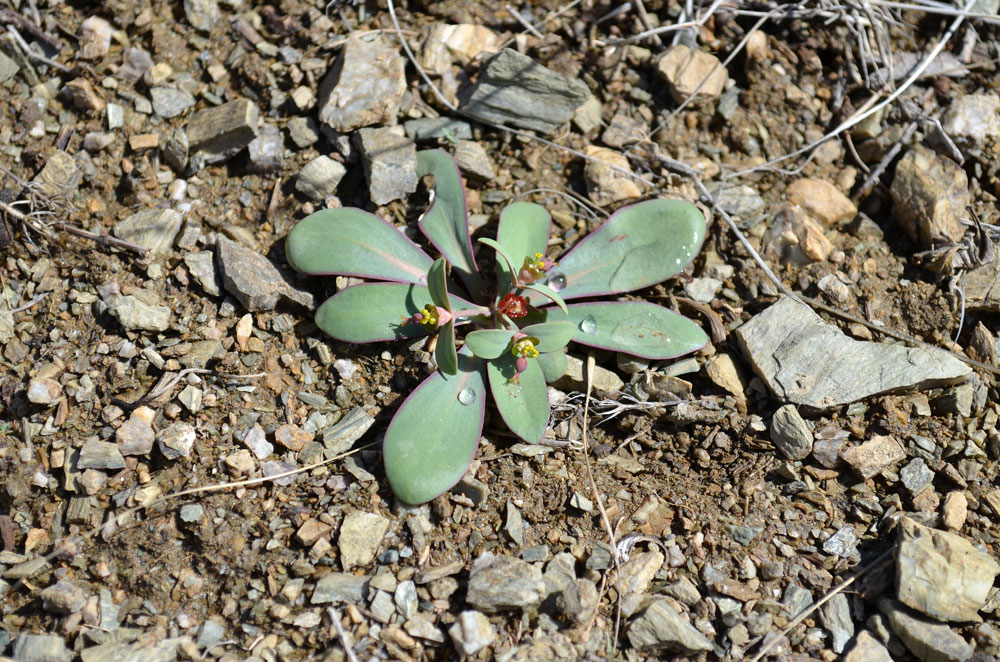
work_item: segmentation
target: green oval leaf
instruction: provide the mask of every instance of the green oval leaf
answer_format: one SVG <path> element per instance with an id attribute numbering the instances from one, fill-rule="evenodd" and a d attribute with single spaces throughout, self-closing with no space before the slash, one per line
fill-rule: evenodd
<path id="1" fill-rule="evenodd" d="M 500 215 L 496 241 L 503 246 L 511 263 L 510 269 L 498 261 L 498 286 L 503 289 L 506 283 L 512 282 L 511 270 L 515 279 L 526 257 L 530 257 L 537 253 L 545 254 L 550 230 L 550 216 L 546 209 L 534 203 L 526 202 L 516 202 L 504 208 Z"/>
<path id="2" fill-rule="evenodd" d="M 454 320 L 452 320 L 440 327 L 435 352 L 435 359 L 440 370 L 451 375 L 457 374 L 458 368 L 458 362 L 455 344 L 454 324 Z"/>
<path id="3" fill-rule="evenodd" d="M 466 346 L 477 356 L 485 359 L 494 359 L 500 356 L 509 346 L 514 332 L 503 329 L 482 329 L 469 332 L 465 337 Z"/>
<path id="4" fill-rule="evenodd" d="M 574 323 L 568 321 L 555 321 L 535 324 L 522 328 L 521 332 L 537 339 L 535 346 L 540 353 L 553 352 L 565 347 L 573 337 L 575 330 Z"/>
<path id="5" fill-rule="evenodd" d="M 427 285 L 431 298 L 433 304 L 451 311 L 448 295 L 446 273 L 447 264 L 445 258 L 438 258 L 431 266 L 427 273 Z"/>
<path id="6" fill-rule="evenodd" d="M 454 376 L 437 371 L 429 377 L 405 399 L 390 423 L 383 442 L 383 458 L 386 475 L 393 491 L 403 503 L 420 504 L 433 499 L 455 485 L 464 475 L 476 452 L 483 427 L 486 396 L 486 388 L 480 360 L 463 350 L 458 362 L 459 372 Z"/>
<path id="7" fill-rule="evenodd" d="M 487 370 L 491 391 L 504 422 L 513 433 L 530 443 L 536 443 L 541 440 L 549 417 L 549 407 L 545 380 L 537 359 L 527 359 L 527 370 L 520 375 L 520 383 L 508 381 L 515 375 L 516 356 L 507 351 L 497 358 L 487 363 Z"/>
<path id="8" fill-rule="evenodd" d="M 425 304 L 432 303 L 429 289 L 420 285 L 397 283 L 367 283 L 346 288 L 323 303 L 317 310 L 315 319 L 317 325 L 325 332 L 336 339 L 353 343 L 366 343 L 416 337 L 428 334 L 428 329 L 421 324 L 404 323 L 403 319 L 421 311 Z M 474 308 L 473 304 L 451 294 L 450 303 L 457 309 Z"/>
<path id="9" fill-rule="evenodd" d="M 555 288 L 564 299 L 626 292 L 658 283 L 677 274 L 689 264 L 700 248 L 706 233 L 705 217 L 696 206 L 681 200 L 658 199 L 642 202 L 619 210 L 561 259 L 558 266 L 549 271 L 547 283 L 551 286 L 563 279 Z"/>
<path id="10" fill-rule="evenodd" d="M 434 176 L 434 191 L 432 204 L 419 221 L 419 227 L 425 235 L 451 264 L 453 269 L 464 282 L 475 300 L 485 295 L 484 284 L 476 266 L 468 225 L 468 217 L 465 193 L 457 164 L 449 154 L 440 150 L 425 150 L 417 153 L 417 172 L 420 177 L 430 174 Z"/>
<path id="11" fill-rule="evenodd" d="M 584 345 L 621 352 L 652 360 L 673 358 L 698 350 L 707 343 L 708 337 L 700 326 L 688 319 L 661 306 L 645 302 L 622 301 L 594 303 L 570 304 L 568 317 L 556 309 L 547 309 L 549 320 L 570 320 L 574 325 L 573 341 Z"/>
<path id="12" fill-rule="evenodd" d="M 537 360 L 542 371 L 544 378 L 547 383 L 551 383 L 556 381 L 566 373 L 568 366 L 568 358 L 564 347 L 563 349 L 552 352 L 540 354 Z"/>
<path id="13" fill-rule="evenodd" d="M 286 239 L 285 253 L 289 264 L 298 271 L 312 275 L 325 275 L 334 274 L 402 282 L 422 283 L 433 261 L 420 248 L 392 225 L 373 215 L 354 208 L 338 208 L 319 211 L 306 217 L 293 228 Z"/>

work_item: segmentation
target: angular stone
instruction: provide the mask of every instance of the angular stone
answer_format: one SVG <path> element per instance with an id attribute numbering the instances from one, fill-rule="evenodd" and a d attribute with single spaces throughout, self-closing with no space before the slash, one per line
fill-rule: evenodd
<path id="1" fill-rule="evenodd" d="M 971 373 L 971 368 L 942 350 L 927 348 L 911 348 L 899 343 L 857 341 L 848 337 L 835 327 L 825 322 L 807 305 L 790 298 L 784 298 L 753 318 L 735 331 L 741 349 L 759 376 L 780 401 L 803 405 L 818 410 L 834 408 L 871 396 L 885 393 L 928 389 L 963 382 Z"/>
<path id="2" fill-rule="evenodd" d="M 472 656 L 493 642 L 496 638 L 496 630 L 487 617 L 480 612 L 469 610 L 461 613 L 449 631 L 451 637 L 460 655 Z"/>
<path id="3" fill-rule="evenodd" d="M 915 657 L 924 662 L 964 662 L 972 657 L 974 651 L 962 637 L 945 624 L 937 622 L 912 612 L 896 601 L 883 599 L 879 601 L 879 609 L 888 620 L 892 630 Z"/>
<path id="4" fill-rule="evenodd" d="M 847 644 L 854 635 L 855 629 L 847 596 L 843 593 L 838 593 L 820 608 L 819 612 L 824 626 L 831 634 L 831 649 L 838 654 L 843 652 Z"/>
<path id="5" fill-rule="evenodd" d="M 248 144 L 248 152 L 251 166 L 254 172 L 263 173 L 270 173 L 281 169 L 284 149 L 283 140 L 280 130 L 277 126 L 266 122 L 260 128 L 257 136 Z"/>
<path id="6" fill-rule="evenodd" d="M 585 363 L 579 358 L 569 355 L 567 359 L 567 372 L 552 385 L 566 391 L 575 390 L 581 390 L 586 388 Z M 595 366 L 593 381 L 593 389 L 609 392 L 618 392 L 624 387 L 624 383 L 617 374 L 600 366 Z"/>
<path id="7" fill-rule="evenodd" d="M 432 74 L 441 75 L 448 73 L 452 64 L 457 63 L 462 66 L 467 65 L 482 52 L 496 52 L 498 44 L 498 37 L 496 33 L 484 26 L 472 24 L 448 24 L 438 23 L 432 25 L 422 45 L 419 60 L 423 68 Z"/>
<path id="8" fill-rule="evenodd" d="M 287 126 L 289 136 L 294 144 L 301 149 L 302 149 L 317 142 L 320 139 L 319 128 L 315 121 L 310 117 L 296 117 L 289 120 Z"/>
<path id="9" fill-rule="evenodd" d="M 251 312 L 273 309 L 282 297 L 286 298 L 307 308 L 313 308 L 313 297 L 309 293 L 295 288 L 286 281 L 279 270 L 264 256 L 236 242 L 220 236 L 216 246 L 216 261 L 225 289 L 239 301 L 244 308 Z"/>
<path id="10" fill-rule="evenodd" d="M 965 228 L 960 221 L 972 201 L 966 172 L 953 161 L 919 144 L 910 148 L 897 165 L 890 191 L 894 206 L 893 213 L 906 232 L 923 249 L 927 250 L 939 245 L 959 241 L 965 233 Z"/>
<path id="11" fill-rule="evenodd" d="M 94 440 L 90 440 L 85 442 L 81 448 L 77 465 L 77 469 L 100 469 L 117 470 L 125 467 L 125 460 L 115 443 Z"/>
<path id="12" fill-rule="evenodd" d="M 242 441 L 254 455 L 259 459 L 264 459 L 270 456 L 274 451 L 273 445 L 266 441 L 265 431 L 259 425 L 255 424 L 247 432 Z"/>
<path id="13" fill-rule="evenodd" d="M 150 424 L 133 416 L 115 431 L 115 438 L 121 455 L 142 456 L 147 455 L 151 452 L 155 438 L 155 434 Z"/>
<path id="14" fill-rule="evenodd" d="M 68 82 L 63 89 L 64 93 L 75 107 L 81 110 L 99 114 L 105 107 L 105 102 L 102 97 L 98 94 L 88 79 L 80 77 Z"/>
<path id="15" fill-rule="evenodd" d="M 841 451 L 841 458 L 852 467 L 859 476 L 866 480 L 901 461 L 906 457 L 905 451 L 900 443 L 890 435 L 874 435 L 871 439 L 859 445 L 849 447 Z"/>
<path id="16" fill-rule="evenodd" d="M 943 502 L 942 509 L 942 522 L 945 527 L 952 530 L 957 531 L 961 530 L 964 525 L 968 515 L 968 500 L 964 493 L 959 491 L 955 491 L 947 494 Z"/>
<path id="17" fill-rule="evenodd" d="M 587 161 L 584 169 L 589 197 L 596 204 L 604 206 L 627 200 L 638 198 L 642 195 L 642 190 L 636 181 L 623 172 L 631 173 L 632 170 L 627 158 L 621 153 L 599 146 L 589 145 L 584 148 L 584 154 L 593 159 Z"/>
<path id="18" fill-rule="evenodd" d="M 362 160 L 362 164 L 369 187 L 370 198 L 376 205 L 383 205 L 393 200 L 402 199 L 416 190 L 417 184 L 416 159 L 416 149 L 414 143 L 399 134 L 396 128 L 362 128 L 355 134 Z"/>
<path id="19" fill-rule="evenodd" d="M 196 433 L 193 426 L 184 422 L 174 422 L 156 434 L 156 441 L 161 453 L 169 460 L 190 456 L 196 439 Z"/>
<path id="20" fill-rule="evenodd" d="M 464 121 L 446 117 L 438 117 L 436 118 L 423 118 L 406 121 L 403 126 L 407 136 L 416 142 L 444 139 L 463 140 L 470 140 L 472 136 L 471 124 Z"/>
<path id="21" fill-rule="evenodd" d="M 464 174 L 474 176 L 486 181 L 490 181 L 496 176 L 492 161 L 480 143 L 469 140 L 461 140 L 454 145 L 454 157 L 460 169 Z"/>
<path id="22" fill-rule="evenodd" d="M 376 513 L 371 513 L 355 510 L 346 515 L 340 529 L 338 543 L 342 568 L 346 571 L 358 566 L 365 566 L 372 562 L 390 523 L 388 519 Z"/>
<path id="23" fill-rule="evenodd" d="M 197 30 L 208 33 L 212 31 L 214 27 L 220 23 L 222 19 L 222 14 L 216 0 L 184 0 L 183 5 L 184 12 L 189 24 Z"/>
<path id="24" fill-rule="evenodd" d="M 813 444 L 813 433 L 794 405 L 784 405 L 773 414 L 770 430 L 771 441 L 786 458 L 793 461 L 805 459 L 812 452 Z"/>
<path id="25" fill-rule="evenodd" d="M 1000 566 L 991 556 L 977 549 L 968 541 L 954 533 L 936 530 L 920 525 L 907 517 L 900 521 L 900 532 L 896 549 L 896 573 L 898 598 L 902 603 L 938 620 L 962 622 L 982 620 L 977 612 L 984 606 Z"/>
<path id="26" fill-rule="evenodd" d="M 13 661 L 18 662 L 70 662 L 73 658 L 73 652 L 67 647 L 64 639 L 58 635 L 38 634 L 19 634 L 13 642 Z"/>
<path id="27" fill-rule="evenodd" d="M 546 134 L 553 132 L 572 118 L 575 110 L 589 98 L 591 92 L 582 81 L 553 71 L 535 62 L 531 58 L 507 47 L 487 60 L 481 68 L 476 84 L 460 95 L 461 108 L 464 112 L 494 123 L 505 124 Z"/>
<path id="28" fill-rule="evenodd" d="M 358 576 L 347 573 L 332 572 L 326 575 L 318 581 L 311 597 L 311 604 L 341 603 L 360 604 L 365 598 L 368 590 L 369 576 Z"/>
<path id="29" fill-rule="evenodd" d="M 162 332 L 169 328 L 170 308 L 151 305 L 132 295 L 118 295 L 109 305 L 109 311 L 126 330 L 141 330 Z"/>
<path id="30" fill-rule="evenodd" d="M 380 38 L 368 39 L 353 36 L 348 38 L 333 66 L 321 82 L 318 93 L 318 117 L 321 122 L 340 132 L 348 132 L 365 126 L 394 123 L 399 110 L 400 103 L 406 90 L 405 61 L 399 54 L 397 48 L 388 45 Z"/>
<path id="31" fill-rule="evenodd" d="M 171 209 L 153 209 L 136 213 L 116 223 L 112 229 L 112 233 L 119 238 L 140 245 L 155 254 L 166 254 L 171 252 L 174 241 L 181 228 L 183 218 L 179 213 Z"/>
<path id="32" fill-rule="evenodd" d="M 208 295 L 217 296 L 220 294 L 220 287 L 216 276 L 213 253 L 210 251 L 197 251 L 185 254 L 183 260 L 190 273 L 205 291 Z"/>
<path id="33" fill-rule="evenodd" d="M 842 657 L 842 662 L 893 662 L 893 659 L 889 652 L 879 640 L 867 630 L 862 630 L 855 639 L 852 648 Z"/>
<path id="34" fill-rule="evenodd" d="M 954 99 L 945 111 L 941 122 L 944 133 L 961 145 L 975 148 L 983 145 L 988 138 L 1000 138 L 1000 96 L 993 94 L 966 94 Z"/>
<path id="35" fill-rule="evenodd" d="M 713 649 L 712 643 L 683 617 L 675 611 L 666 600 L 656 600 L 639 616 L 630 624 L 627 633 L 630 644 L 636 648 L 664 649 L 690 655 L 694 655 L 701 651 L 709 651 Z"/>
<path id="36" fill-rule="evenodd" d="M 17 74 L 19 70 L 19 65 L 0 50 L 0 84 L 5 82 Z"/>
<path id="37" fill-rule="evenodd" d="M 82 178 L 83 174 L 79 169 L 74 159 L 68 154 L 59 150 L 53 150 L 49 154 L 46 164 L 32 182 L 40 186 L 43 193 L 50 197 L 72 198 Z"/>
<path id="38" fill-rule="evenodd" d="M 61 580 L 43 590 L 40 594 L 43 602 L 42 606 L 45 611 L 60 614 L 70 614 L 80 611 L 87 602 L 87 594 L 81 588 L 66 580 Z"/>
<path id="39" fill-rule="evenodd" d="M 29 383 L 27 394 L 29 402 L 36 404 L 47 405 L 53 404 L 62 394 L 62 387 L 60 383 L 54 379 L 46 377 L 32 379 Z"/>
<path id="40" fill-rule="evenodd" d="M 857 214 L 858 210 L 855 204 L 835 186 L 826 180 L 805 178 L 797 180 L 788 186 L 786 190 L 786 198 L 803 209 L 813 218 L 828 226 L 840 224 L 852 220 Z"/>
<path id="41" fill-rule="evenodd" d="M 195 105 L 196 100 L 187 90 L 165 87 L 153 87 L 150 91 L 151 100 L 154 112 L 159 116 L 163 118 L 172 118 L 178 116 L 191 107 Z"/>
<path id="42" fill-rule="evenodd" d="M 913 459 L 902 468 L 899 473 L 904 486 L 911 495 L 917 495 L 932 483 L 934 478 L 934 473 L 926 464 L 922 458 L 917 457 Z"/>
<path id="43" fill-rule="evenodd" d="M 545 586 L 540 568 L 510 556 L 497 556 L 485 551 L 475 561 L 470 573 L 466 599 L 469 604 L 477 609 L 486 613 L 495 613 L 502 610 L 535 606 L 541 602 Z"/>
<path id="44" fill-rule="evenodd" d="M 229 159 L 248 145 L 258 134 L 259 110 L 256 104 L 247 99 L 238 99 L 212 108 L 204 109 L 193 114 L 187 122 L 186 127 L 190 153 L 198 157 L 202 163 L 217 163 Z"/>
<path id="45" fill-rule="evenodd" d="M 335 195 L 337 187 L 346 173 L 346 168 L 340 163 L 322 154 L 309 162 L 299 173 L 295 182 L 295 189 L 317 203 Z"/>
<path id="46" fill-rule="evenodd" d="M 728 79 L 728 72 L 719 59 L 714 56 L 699 50 L 692 50 L 682 44 L 677 44 L 669 49 L 656 63 L 657 70 L 666 82 L 670 93 L 676 103 L 682 103 L 693 95 L 705 99 L 718 97 L 722 92 Z"/>
<path id="47" fill-rule="evenodd" d="M 787 263 L 801 266 L 826 259 L 833 250 L 833 246 L 824 234 L 822 226 L 800 207 L 786 202 L 774 215 L 763 241 L 765 251 L 768 255 Z"/>

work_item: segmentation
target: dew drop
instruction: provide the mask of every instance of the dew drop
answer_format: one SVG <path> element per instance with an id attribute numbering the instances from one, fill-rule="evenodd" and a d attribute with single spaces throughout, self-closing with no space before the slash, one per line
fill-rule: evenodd
<path id="1" fill-rule="evenodd" d="M 474 404 L 476 400 L 476 395 L 474 390 L 466 388 L 461 390 L 458 394 L 457 398 L 460 404 L 468 406 Z"/>
<path id="2" fill-rule="evenodd" d="M 597 322 L 593 316 L 588 316 L 579 323 L 579 328 L 583 333 L 588 334 L 592 334 L 596 333 L 597 329 Z"/>
<path id="3" fill-rule="evenodd" d="M 560 272 L 553 272 L 548 275 L 547 284 L 552 290 L 559 291 L 565 288 L 566 284 L 566 278 L 564 274 Z"/>

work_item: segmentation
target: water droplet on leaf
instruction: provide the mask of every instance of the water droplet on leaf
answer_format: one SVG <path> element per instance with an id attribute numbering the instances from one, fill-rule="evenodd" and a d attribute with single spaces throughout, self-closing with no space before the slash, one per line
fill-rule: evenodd
<path id="1" fill-rule="evenodd" d="M 457 398 L 460 403 L 467 406 L 475 403 L 476 399 L 476 393 L 472 389 L 466 388 L 461 390 L 458 394 Z"/>
<path id="2" fill-rule="evenodd" d="M 592 334 L 596 333 L 597 329 L 597 322 L 593 316 L 588 316 L 579 323 L 579 327 L 580 331 L 586 334 Z"/>
<path id="3" fill-rule="evenodd" d="M 560 272 L 553 272 L 548 275 L 547 284 L 552 290 L 559 291 L 566 287 L 566 278 L 564 274 Z"/>

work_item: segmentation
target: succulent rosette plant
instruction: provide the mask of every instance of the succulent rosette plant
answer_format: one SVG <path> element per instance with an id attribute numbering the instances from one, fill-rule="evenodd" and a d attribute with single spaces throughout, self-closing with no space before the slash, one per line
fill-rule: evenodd
<path id="1" fill-rule="evenodd" d="M 310 275 L 342 275 L 375 281 L 346 287 L 324 302 L 316 312 L 316 325 L 335 339 L 350 343 L 373 343 L 436 334 L 436 369 L 400 405 L 383 437 L 384 470 L 395 494 L 403 502 L 415 504 L 430 500 L 457 484 L 475 456 L 484 423 L 488 392 L 508 429 L 527 442 L 540 442 L 550 416 L 546 384 L 565 374 L 568 342 L 654 359 L 669 359 L 695 351 L 708 341 L 699 325 L 661 306 L 641 301 L 608 300 L 612 296 L 647 287 L 676 275 L 689 264 L 701 246 L 706 230 L 704 215 L 692 204 L 678 200 L 648 200 L 621 209 L 556 261 L 546 256 L 551 223 L 549 213 L 536 203 L 516 202 L 502 210 L 495 239 L 477 239 L 496 255 L 496 278 L 487 280 L 479 270 L 468 224 L 465 194 L 457 166 L 446 152 L 431 150 L 418 153 L 418 175 L 434 175 L 430 209 L 418 221 L 419 228 L 441 257 L 435 260 L 397 228 L 371 214 L 355 208 L 326 209 L 312 214 L 297 224 L 287 238 L 286 255 L 293 268 Z"/>

